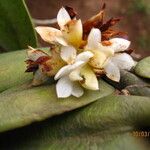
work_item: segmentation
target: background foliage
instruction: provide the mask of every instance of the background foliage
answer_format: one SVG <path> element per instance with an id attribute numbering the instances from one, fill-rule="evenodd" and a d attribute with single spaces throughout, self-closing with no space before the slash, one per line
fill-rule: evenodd
<path id="1" fill-rule="evenodd" d="M 27 44 L 32 46 L 36 48 L 37 44 L 35 33 L 33 29 L 33 26 L 31 21 L 30 16 L 25 5 L 23 0 L 0 0 L 0 51 L 10 51 L 14 50 L 23 49 L 27 48 Z"/>

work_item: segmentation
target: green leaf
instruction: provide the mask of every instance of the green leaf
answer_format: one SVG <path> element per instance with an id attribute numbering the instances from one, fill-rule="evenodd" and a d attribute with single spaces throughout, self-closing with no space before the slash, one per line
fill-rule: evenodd
<path id="1" fill-rule="evenodd" d="M 143 59 L 139 62 L 138 63 L 135 68 L 136 69 L 134 69 L 136 74 L 144 78 L 146 78 L 150 79 L 150 56 L 148 57 L 147 57 Z"/>
<path id="2" fill-rule="evenodd" d="M 20 51 L 18 51 L 6 53 L 0 54 L 0 92 L 5 90 L 9 88 L 26 82 L 33 78 L 33 77 L 32 73 L 25 73 L 26 67 L 26 65 L 25 60 L 27 59 L 26 55 L 26 51 L 24 50 Z M 46 52 L 48 51 L 47 49 Z"/>
<path id="3" fill-rule="evenodd" d="M 103 81 L 100 81 L 100 90 L 96 91 L 91 91 L 86 90 L 84 94 L 85 95 L 80 98 L 71 97 L 64 99 L 58 99 L 56 95 L 56 91 L 55 86 L 56 85 L 35 87 L 30 88 L 26 85 L 23 87 L 13 88 L 0 94 L 0 132 L 8 130 L 27 125 L 35 121 L 40 121 L 45 119 L 46 118 L 54 116 L 77 108 L 80 107 L 84 106 L 100 98 L 108 95 L 114 92 L 114 88 L 109 85 Z"/>
<path id="4" fill-rule="evenodd" d="M 116 88 L 120 90 L 124 89 L 128 90 L 131 95 L 146 96 L 150 96 L 150 84 L 149 84 L 150 82 L 148 80 L 144 79 L 141 78 L 130 72 L 123 70 L 121 72 L 121 77 L 120 82 L 115 82 L 107 78 L 105 78 L 105 80 Z"/>
<path id="5" fill-rule="evenodd" d="M 0 3 L 0 11 L 1 9 L 0 16 L 0 47 L 1 47 L 5 50 L 10 51 L 14 50 L 23 49 L 27 48 L 27 44 L 28 45 L 35 47 L 37 46 L 37 42 L 33 26 L 28 11 L 24 2 L 24 0 L 1 0 Z"/>
<path id="6" fill-rule="evenodd" d="M 142 85 L 130 85 L 132 86 L 127 86 L 125 89 L 130 92 L 130 94 L 134 95 L 145 96 L 149 96 L 150 98 L 150 86 Z"/>
<path id="7" fill-rule="evenodd" d="M 61 115 L 39 123 L 34 124 L 25 128 L 20 129 L 10 133 L 3 134 L 0 137 L 0 145 L 5 149 L 18 149 L 25 150 L 29 149 L 44 150 L 60 150 L 77 149 L 84 150 L 88 149 L 117 150 L 124 149 L 141 150 L 145 150 L 144 143 L 143 141 L 135 138 L 131 133 L 138 130 L 134 127 L 143 127 L 145 126 L 150 127 L 150 118 L 149 120 L 150 112 L 150 99 L 145 97 L 131 96 L 115 96 L 111 95 L 107 97 L 102 98 L 91 104 L 83 108 Z"/>

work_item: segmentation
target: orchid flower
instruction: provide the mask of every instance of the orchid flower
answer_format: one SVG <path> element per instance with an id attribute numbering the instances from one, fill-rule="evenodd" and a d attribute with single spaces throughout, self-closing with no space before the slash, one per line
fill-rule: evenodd
<path id="1" fill-rule="evenodd" d="M 101 33 L 99 29 L 95 28 L 93 28 L 90 33 L 88 37 L 87 44 L 84 49 L 92 52 L 94 55 L 89 63 L 93 68 L 106 71 L 105 72 L 107 77 L 114 81 L 119 82 L 120 78 L 120 69 L 124 69 L 129 70 L 134 66 L 134 62 L 132 58 L 129 54 L 123 52 L 128 49 L 130 45 L 130 41 L 127 40 L 122 38 L 114 38 L 109 40 L 109 42 L 112 44 L 109 46 L 104 46 L 101 41 Z"/>
<path id="2" fill-rule="evenodd" d="M 125 39 L 121 38 L 114 38 L 110 40 L 111 44 L 112 45 L 108 46 L 110 48 L 114 50 L 114 55 L 112 57 L 108 58 L 106 62 L 104 64 L 104 66 L 103 66 L 106 73 L 106 76 L 112 80 L 118 82 L 120 81 L 120 70 L 123 69 L 121 70 L 126 70 L 130 71 L 133 66 L 134 68 L 135 64 L 135 63 L 133 59 L 130 55 L 125 52 L 129 47 L 131 42 Z"/>
<path id="3" fill-rule="evenodd" d="M 79 47 L 82 41 L 82 36 L 83 32 L 82 23 L 80 19 L 78 20 L 75 19 L 77 18 L 72 19 L 67 11 L 63 6 L 59 11 L 57 15 L 57 21 L 60 28 L 60 30 L 56 29 L 56 28 L 40 26 L 35 28 L 36 30 L 39 34 L 43 40 L 49 43 L 59 44 L 63 46 L 66 46 L 71 45 L 75 47 Z"/>
<path id="4" fill-rule="evenodd" d="M 72 95 L 76 97 L 82 96 L 84 92 L 83 88 L 91 90 L 99 90 L 99 85 L 97 76 L 104 74 L 109 78 L 114 81 L 119 82 L 120 78 L 120 69 L 124 69 L 129 70 L 136 64 L 130 55 L 126 53 L 130 45 L 130 41 L 122 38 L 111 38 L 112 36 L 117 35 L 122 32 L 117 32 L 111 29 L 112 26 L 117 23 L 121 19 L 111 19 L 105 23 L 103 23 L 103 10 L 97 15 L 86 21 L 83 25 L 80 19 L 78 20 L 75 18 L 76 14 L 74 10 L 67 7 L 62 7 L 59 11 L 57 15 L 57 22 L 60 29 L 58 29 L 51 27 L 40 26 L 35 28 L 37 32 L 41 37 L 45 41 L 51 44 L 51 48 L 50 55 L 40 50 L 37 50 L 31 47 L 30 46 L 27 52 L 28 57 L 27 64 L 27 68 L 26 72 L 33 72 L 34 74 L 32 85 L 39 85 L 46 81 L 50 77 L 54 76 L 54 80 L 58 80 L 56 84 L 56 92 L 58 98 L 66 98 Z"/>
<path id="5" fill-rule="evenodd" d="M 71 46 L 66 46 L 68 47 L 63 47 L 63 49 L 61 49 L 61 54 L 60 52 L 61 57 L 67 64 L 59 70 L 55 76 L 55 80 L 59 80 L 58 81 L 56 85 L 57 96 L 60 98 L 65 98 L 70 96 L 71 95 L 76 96 L 74 97 L 79 97 L 83 95 L 83 90 L 80 85 L 84 85 L 82 86 L 88 89 L 97 90 L 98 90 L 98 81 L 95 74 L 87 64 L 89 60 L 93 57 L 93 54 L 90 52 L 89 51 L 83 52 L 77 55 L 76 49 L 75 48 Z"/>

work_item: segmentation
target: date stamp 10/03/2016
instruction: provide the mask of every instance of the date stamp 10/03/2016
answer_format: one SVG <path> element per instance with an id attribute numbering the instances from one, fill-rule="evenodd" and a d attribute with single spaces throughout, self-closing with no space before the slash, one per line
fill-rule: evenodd
<path id="1" fill-rule="evenodd" d="M 132 134 L 134 137 L 141 137 L 146 138 L 150 138 L 150 131 L 133 131 Z"/>

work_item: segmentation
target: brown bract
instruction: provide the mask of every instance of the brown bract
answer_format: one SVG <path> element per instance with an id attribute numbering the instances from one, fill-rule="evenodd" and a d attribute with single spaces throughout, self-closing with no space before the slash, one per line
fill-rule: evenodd
<path id="1" fill-rule="evenodd" d="M 47 65 L 46 67 L 46 62 L 51 58 L 48 56 L 43 56 L 39 57 L 36 61 L 29 60 L 26 60 L 27 66 L 27 68 L 25 72 L 35 72 L 39 67 L 39 65 L 43 65 L 45 67 L 42 67 L 46 69 L 45 70 L 49 71 L 49 67 Z"/>
<path id="2" fill-rule="evenodd" d="M 27 70 L 26 68 L 25 72 L 35 72 L 38 68 L 38 64 L 37 64 L 33 61 L 28 59 L 28 60 L 25 61 L 27 65 Z"/>
<path id="3" fill-rule="evenodd" d="M 69 14 L 71 18 L 72 19 L 73 19 L 77 16 L 77 12 L 71 7 L 69 6 L 65 6 L 65 8 Z"/>
<path id="4" fill-rule="evenodd" d="M 88 35 L 90 32 L 92 28 L 97 28 L 101 27 L 103 23 L 104 11 L 103 9 L 102 11 L 101 11 L 96 15 L 92 17 L 83 23 L 83 39 L 87 39 Z"/>
<path id="5" fill-rule="evenodd" d="M 31 72 L 35 73 L 39 68 L 40 67 L 43 73 L 48 75 L 49 76 L 54 76 L 57 72 L 64 64 L 63 60 L 61 59 L 60 54 L 59 46 L 57 45 L 51 45 L 51 53 L 50 57 L 49 55 L 45 53 L 47 55 L 39 57 L 36 61 L 31 60 L 29 59 L 25 61 L 27 64 L 27 68 L 25 72 Z M 42 53 L 40 52 L 44 53 L 43 51 L 39 50 L 35 50 L 34 53 Z"/>
<path id="6" fill-rule="evenodd" d="M 126 50 L 124 52 L 128 54 L 130 54 L 135 50 L 131 49 Z"/>
<path id="7" fill-rule="evenodd" d="M 105 6 L 105 4 L 104 4 L 101 11 L 97 14 L 89 19 L 83 23 L 83 39 L 86 40 L 92 28 L 96 28 L 100 29 L 100 30 L 102 33 L 102 41 L 107 40 L 108 40 L 113 37 L 115 36 L 119 36 L 123 37 L 127 35 L 125 32 L 117 31 L 111 28 L 115 25 L 122 19 L 120 18 L 112 18 L 107 21 L 104 23 Z"/>
<path id="8" fill-rule="evenodd" d="M 102 41 L 109 40 L 111 38 L 116 36 L 121 37 L 125 37 L 128 35 L 124 32 L 118 31 L 111 29 L 109 29 L 103 32 L 102 33 Z"/>
<path id="9" fill-rule="evenodd" d="M 44 67 L 43 65 L 42 68 L 43 72 L 44 72 L 49 76 L 53 76 L 57 73 L 59 69 L 63 67 L 65 64 L 65 63 L 60 56 L 60 50 L 58 46 L 59 45 L 51 45 L 51 54 L 50 59 L 45 62 L 45 65 Z M 46 66 L 47 68 L 48 66 L 49 70 L 45 69 L 45 67 Z"/>

